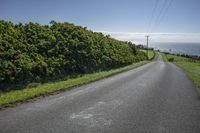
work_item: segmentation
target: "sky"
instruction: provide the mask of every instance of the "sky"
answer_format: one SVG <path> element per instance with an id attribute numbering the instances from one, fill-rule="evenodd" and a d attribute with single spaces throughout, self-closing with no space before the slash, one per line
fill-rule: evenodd
<path id="1" fill-rule="evenodd" d="M 36 22 L 42 24 L 49 24 L 50 21 L 53 20 L 60 22 L 68 22 L 83 26 L 94 31 L 102 32 L 105 34 L 110 34 L 112 37 L 120 40 L 131 41 L 137 44 L 141 43 L 145 43 L 145 35 L 150 35 L 150 43 L 159 42 L 200 42 L 200 0 L 0 0 L 0 19 L 10 21 L 16 23 L 23 22 L 21 23 Z"/>

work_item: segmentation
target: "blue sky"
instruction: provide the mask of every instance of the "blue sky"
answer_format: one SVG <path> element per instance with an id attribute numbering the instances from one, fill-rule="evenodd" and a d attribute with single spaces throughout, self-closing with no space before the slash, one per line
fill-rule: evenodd
<path id="1" fill-rule="evenodd" d="M 123 40 L 127 40 L 139 43 L 142 42 L 144 36 L 148 31 L 153 32 L 152 36 L 152 40 L 157 41 L 166 40 L 177 41 L 193 41 L 200 42 L 200 0 L 0 0 L 0 19 L 7 20 L 17 23 L 20 22 L 25 23 L 30 21 L 39 23 L 44 24 L 48 24 L 51 20 L 55 20 L 61 22 L 71 22 L 77 25 L 85 26 L 92 30 L 96 31 L 100 31 L 106 34 L 110 34 L 112 37 Z M 187 34 L 191 37 L 184 39 Z M 180 39 L 173 38 L 176 40 L 171 39 L 176 36 Z"/>

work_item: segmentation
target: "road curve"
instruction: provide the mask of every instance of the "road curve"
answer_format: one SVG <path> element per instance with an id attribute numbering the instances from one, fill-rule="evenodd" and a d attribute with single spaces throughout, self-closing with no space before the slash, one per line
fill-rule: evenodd
<path id="1" fill-rule="evenodd" d="M 200 99 L 195 90 L 195 88 L 192 83 L 182 71 L 174 65 L 170 63 L 164 63 L 160 57 L 159 60 L 150 63 L 135 69 L 101 80 L 58 94 L 39 99 L 33 102 L 23 104 L 16 107 L 0 111 L 0 132 L 3 133 L 200 133 Z"/>

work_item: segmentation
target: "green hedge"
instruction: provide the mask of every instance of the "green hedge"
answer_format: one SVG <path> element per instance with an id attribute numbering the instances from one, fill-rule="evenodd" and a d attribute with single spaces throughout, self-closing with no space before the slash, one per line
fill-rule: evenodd
<path id="1" fill-rule="evenodd" d="M 16 88 L 17 85 L 22 85 L 27 84 L 33 82 L 45 82 L 51 80 L 55 80 L 68 77 L 74 75 L 89 73 L 124 66 L 129 64 L 147 59 L 145 53 L 137 51 L 134 44 L 127 42 L 119 41 L 114 39 L 109 36 L 106 36 L 101 33 L 93 32 L 84 27 L 78 26 L 68 23 L 59 23 L 52 20 L 49 25 L 41 25 L 37 23 L 33 23 L 23 24 L 22 23 L 16 24 L 2 20 L 0 20 L 0 90 L 11 89 Z"/>

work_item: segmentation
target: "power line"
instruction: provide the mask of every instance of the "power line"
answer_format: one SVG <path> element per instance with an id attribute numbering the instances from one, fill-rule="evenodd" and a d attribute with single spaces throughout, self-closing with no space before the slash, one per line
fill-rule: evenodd
<path id="1" fill-rule="evenodd" d="M 151 29 L 152 23 L 152 21 L 155 15 L 154 15 L 158 5 L 159 0 L 156 0 L 155 3 L 154 7 L 152 11 L 149 23 L 148 28 L 146 33 L 148 34 Z"/>
<path id="2" fill-rule="evenodd" d="M 145 36 L 147 39 L 147 43 L 146 41 L 147 45 L 147 56 L 148 54 L 148 44 L 149 34 L 148 36 L 149 33 L 151 29 L 152 25 L 153 17 L 154 19 L 155 14 L 159 1 L 160 0 L 156 0 L 155 3 L 154 7 L 152 11 L 149 23 L 146 34 L 148 34 Z"/>
<path id="3" fill-rule="evenodd" d="M 173 1 L 174 0 L 164 0 L 163 5 L 162 3 L 162 7 L 158 15 L 156 20 L 155 21 L 153 29 L 154 28 L 155 29 L 159 26 L 161 22 L 164 18 Z"/>
<path id="4" fill-rule="evenodd" d="M 151 28 L 155 28 L 156 27 L 158 22 L 160 18 L 163 13 L 164 9 L 166 8 L 167 2 L 169 0 L 164 0 L 164 1 L 160 9 L 160 11 L 159 11 L 154 23 L 153 27 Z"/>
<path id="5" fill-rule="evenodd" d="M 155 17 L 155 22 L 153 26 L 152 23 L 154 16 L 155 13 L 158 5 L 159 0 L 156 0 L 156 2 L 154 8 L 153 7 L 152 13 L 150 19 L 149 26 L 147 31 L 147 35 L 145 36 L 147 39 L 147 56 L 148 54 L 148 45 L 149 41 L 148 43 L 149 36 L 153 30 L 154 27 L 154 29 L 158 27 L 161 22 L 164 18 L 170 7 L 173 1 L 174 0 L 164 0 L 164 1 L 161 8 L 160 9 L 159 13 L 157 17 Z"/>
<path id="6" fill-rule="evenodd" d="M 172 4 L 173 0 L 170 0 L 167 6 L 168 7 L 166 7 L 164 12 L 160 18 L 160 19 L 157 25 L 159 26 L 159 25 L 162 21 L 166 15 L 169 9 Z"/>

